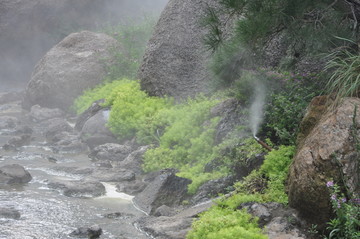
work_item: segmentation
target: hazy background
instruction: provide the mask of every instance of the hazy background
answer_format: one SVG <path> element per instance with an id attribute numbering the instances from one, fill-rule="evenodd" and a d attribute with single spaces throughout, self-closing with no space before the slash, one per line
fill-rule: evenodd
<path id="1" fill-rule="evenodd" d="M 27 83 L 30 79 L 32 71 L 35 65 L 48 50 L 70 33 L 82 30 L 92 30 L 96 31 L 110 25 L 115 25 L 130 21 L 135 21 L 150 15 L 159 15 L 166 4 L 169 0 L 0 0 L 0 91 L 9 90 L 21 90 L 25 88 Z"/>

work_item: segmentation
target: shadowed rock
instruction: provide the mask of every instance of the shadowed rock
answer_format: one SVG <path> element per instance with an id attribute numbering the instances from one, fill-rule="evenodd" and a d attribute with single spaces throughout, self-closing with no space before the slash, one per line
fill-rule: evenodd
<path id="1" fill-rule="evenodd" d="M 30 182 L 32 178 L 29 172 L 25 170 L 26 169 L 22 166 L 17 164 L 13 164 L 11 165 L 7 165 L 0 167 L 0 183 L 11 184 L 25 183 Z"/>
<path id="2" fill-rule="evenodd" d="M 184 199 L 187 194 L 187 186 L 191 181 L 191 180 L 175 176 L 175 171 L 171 169 L 161 171 L 160 175 L 155 178 L 140 194 L 135 197 L 133 201 L 139 207 L 145 212 L 149 214 L 154 213 L 155 209 L 163 205 L 172 206 L 179 205 Z"/>
<path id="3" fill-rule="evenodd" d="M 96 197 L 104 195 L 106 191 L 104 185 L 99 182 L 87 181 L 59 181 L 55 182 L 52 182 L 48 184 L 49 187 L 54 189 L 59 190 L 66 196 L 71 197 L 85 198 L 89 198 Z"/>
<path id="4" fill-rule="evenodd" d="M 19 211 L 18 211 L 14 209 L 12 209 L 0 207 L 0 218 L 11 219 L 20 219 L 20 215 Z"/>

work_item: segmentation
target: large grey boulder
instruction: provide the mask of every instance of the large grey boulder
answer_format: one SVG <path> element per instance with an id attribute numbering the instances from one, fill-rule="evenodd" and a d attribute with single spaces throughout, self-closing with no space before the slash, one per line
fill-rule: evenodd
<path id="1" fill-rule="evenodd" d="M 199 25 L 201 21 L 205 11 L 209 5 L 214 5 L 216 1 L 212 0 L 170 0 L 162 13 L 160 18 L 155 28 L 154 33 L 148 44 L 139 73 L 142 89 L 151 95 L 160 96 L 168 95 L 177 98 L 185 98 L 188 96 L 192 96 L 199 92 L 206 90 L 209 77 L 206 69 L 207 59 L 209 59 L 209 54 L 206 50 L 203 43 L 203 38 L 207 30 Z"/>
<path id="2" fill-rule="evenodd" d="M 325 107 L 326 103 L 321 99 L 325 97 L 317 97 L 312 101 L 301 125 L 301 129 L 297 152 L 290 167 L 289 172 L 288 186 L 289 194 L 289 205 L 299 211 L 311 223 L 323 225 L 329 220 L 332 214 L 332 208 L 330 200 L 330 192 L 326 185 L 328 181 L 334 181 L 340 185 L 344 183 L 349 191 L 359 195 L 360 193 L 359 151 L 357 150 L 360 124 L 360 114 L 356 109 L 360 104 L 360 98 L 346 98 L 334 109 Z"/>
<path id="3" fill-rule="evenodd" d="M 111 60 L 110 49 L 116 48 L 120 48 L 116 40 L 105 34 L 86 31 L 82 31 L 77 33 L 72 33 L 55 46 L 39 61 L 34 70 L 30 81 L 26 90 L 23 105 L 27 107 L 37 104 L 43 107 L 54 108 L 59 108 L 67 111 L 72 104 L 75 98 L 81 94 L 86 89 L 93 87 L 102 82 L 106 74 L 104 59 Z"/>
<path id="4" fill-rule="evenodd" d="M 32 178 L 30 174 L 23 166 L 17 164 L 13 164 L 11 165 L 7 165 L 0 167 L 0 183 L 7 184 L 12 184 L 25 183 L 30 182 Z"/>

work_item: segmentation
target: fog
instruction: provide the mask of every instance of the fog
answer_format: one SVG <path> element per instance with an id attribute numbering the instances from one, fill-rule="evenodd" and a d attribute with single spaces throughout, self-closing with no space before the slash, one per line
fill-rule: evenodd
<path id="1" fill-rule="evenodd" d="M 31 73 L 35 65 L 48 50 L 70 33 L 82 30 L 89 30 L 98 31 L 106 26 L 115 25 L 129 21 L 135 21 L 147 16 L 158 16 L 168 1 L 167 0 L 72 0 L 0 0 L 0 91 L 11 90 L 23 90 L 31 77 Z"/>

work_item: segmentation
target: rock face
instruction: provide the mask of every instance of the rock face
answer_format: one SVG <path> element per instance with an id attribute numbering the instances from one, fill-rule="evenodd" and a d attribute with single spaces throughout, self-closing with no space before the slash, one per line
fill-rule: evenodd
<path id="1" fill-rule="evenodd" d="M 134 203 L 141 209 L 148 214 L 154 213 L 157 208 L 163 205 L 172 206 L 180 204 L 185 197 L 187 193 L 187 186 L 191 181 L 188 179 L 177 177 L 173 169 L 168 169 L 163 171 L 160 175 L 156 177 L 154 181 L 149 184 L 141 193 L 134 198 Z"/>
<path id="2" fill-rule="evenodd" d="M 356 98 L 345 98 L 337 108 L 333 110 L 327 109 L 325 114 L 319 119 L 315 125 L 308 123 L 312 129 L 307 131 L 305 125 L 302 129 L 305 136 L 301 139 L 297 153 L 290 168 L 289 180 L 288 184 L 289 192 L 289 202 L 290 206 L 298 210 L 312 223 L 322 224 L 329 220 L 331 211 L 331 207 L 329 197 L 329 192 L 326 186 L 326 181 L 333 180 L 337 183 L 342 183 L 342 173 L 349 189 L 353 192 L 360 193 L 359 162 L 359 153 L 356 149 L 356 139 L 359 135 L 360 123 L 360 115 L 358 110 L 354 118 L 355 107 L 360 106 L 360 99 Z M 309 109 L 317 109 L 320 107 L 310 106 Z M 308 112 L 307 115 L 317 115 L 316 113 Z M 310 118 L 305 116 L 305 120 Z"/>
<path id="3" fill-rule="evenodd" d="M 113 47 L 119 47 L 117 41 L 108 35 L 86 31 L 71 34 L 54 47 L 39 61 L 34 70 L 30 81 L 27 87 L 23 106 L 28 107 L 37 104 L 43 107 L 54 108 L 59 108 L 68 111 L 75 98 L 81 94 L 84 90 L 101 83 L 106 74 L 104 64 L 100 62 L 100 59 L 106 59 L 110 60 L 110 49 Z"/>
<path id="4" fill-rule="evenodd" d="M 10 184 L 25 183 L 29 182 L 32 178 L 29 172 L 24 169 L 25 168 L 20 165 L 16 164 L 11 164 L 13 165 L 7 165 L 0 167 L 0 183 Z"/>
<path id="5" fill-rule="evenodd" d="M 200 0 L 170 0 L 162 13 L 154 32 L 153 36 L 149 41 L 139 73 L 142 89 L 151 95 L 160 96 L 168 95 L 177 98 L 183 98 L 188 96 L 192 96 L 199 92 L 205 91 L 207 83 L 209 79 L 206 69 L 206 63 L 208 56 L 203 44 L 203 37 L 207 30 L 199 26 L 201 19 L 208 5 L 213 5 L 215 1 L 211 0 L 202 1 Z"/>

